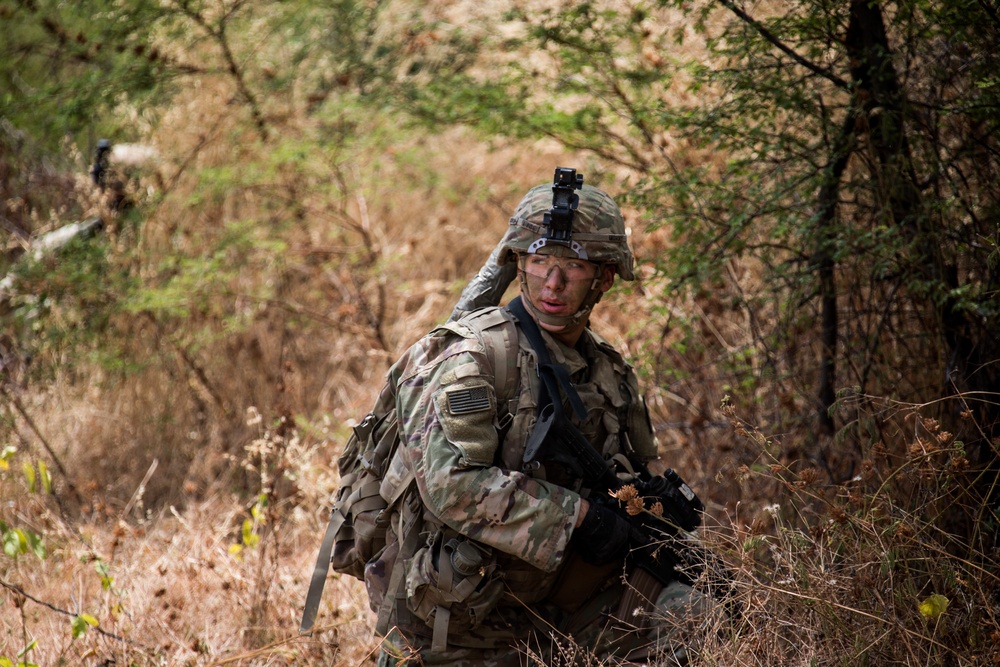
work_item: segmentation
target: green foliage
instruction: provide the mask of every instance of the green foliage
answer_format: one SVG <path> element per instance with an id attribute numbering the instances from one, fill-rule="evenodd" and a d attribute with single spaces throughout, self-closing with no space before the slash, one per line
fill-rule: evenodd
<path id="1" fill-rule="evenodd" d="M 12 560 L 32 552 L 40 561 L 48 557 L 44 536 L 26 527 L 11 525 L 0 518 L 0 543 L 5 554 Z M 30 460 L 24 459 L 21 469 L 24 485 L 31 494 L 41 493 L 48 495 L 52 493 L 52 480 L 46 464 L 40 459 L 37 463 L 37 470 Z M 0 453 L 0 482 L 7 484 L 14 484 L 13 479 L 2 473 L 9 470 L 11 462 L 15 459 L 18 450 L 12 446 L 7 446 Z M 16 497 L 23 494 L 17 492 Z"/>
<path id="2" fill-rule="evenodd" d="M 34 493 L 36 490 L 36 476 L 34 468 L 29 461 L 24 461 L 22 468 L 24 472 L 27 485 L 29 492 Z"/>
<path id="3" fill-rule="evenodd" d="M 45 377 L 55 369 L 57 359 L 60 367 L 71 370 L 88 351 L 103 349 L 108 352 L 118 349 L 120 341 L 116 340 L 116 316 L 120 311 L 120 300 L 127 296 L 135 281 L 119 266 L 107 243 L 98 238 L 74 239 L 56 253 L 39 258 L 22 260 L 11 275 L 15 278 L 13 294 L 9 302 L 13 310 L 3 323 L 8 333 L 21 341 L 23 354 L 29 354 L 35 358 L 32 370 L 36 378 Z"/>
<path id="4" fill-rule="evenodd" d="M 45 560 L 48 556 L 45 536 L 23 526 L 13 526 L 0 518 L 0 544 L 5 555 L 14 560 L 31 552 L 40 560 Z M 40 460 L 35 464 L 26 459 L 22 463 L 23 482 L 30 494 L 52 495 L 52 480 L 46 464 Z M 90 628 L 99 626 L 99 619 L 88 613 L 78 613 L 72 617 L 70 624 L 71 635 L 74 640 L 83 636 Z M 29 655 L 38 648 L 38 640 L 31 640 L 17 655 L 15 659 L 0 656 L 0 666 L 29 667 L 36 664 L 29 660 Z M 97 557 L 94 562 L 95 570 L 100 578 L 103 590 L 111 592 L 113 582 L 108 565 Z M 15 461 L 17 450 L 9 445 L 0 454 L 0 471 L 9 471 L 11 462 Z M 14 477 L 0 473 L 0 493 L 7 497 L 6 485 L 14 482 Z M 20 511 L 26 509 L 20 501 L 25 498 L 24 493 L 14 493 L 17 500 L 4 504 Z M 22 596 L 16 607 L 22 608 L 25 600 Z"/>
<path id="5" fill-rule="evenodd" d="M 0 656 L 0 667 L 38 667 L 38 665 L 29 661 L 28 657 L 30 653 L 36 649 L 38 645 L 37 640 L 32 640 L 20 651 L 17 654 L 15 659 L 13 660 L 4 656 Z"/>
<path id="6" fill-rule="evenodd" d="M 30 552 L 43 561 L 47 555 L 43 537 L 28 529 L 18 528 L 9 526 L 4 522 L 0 520 L 0 540 L 3 546 L 4 553 L 10 558 L 15 559 Z"/>
<path id="7" fill-rule="evenodd" d="M 114 578 L 110 575 L 110 566 L 104 561 L 98 558 L 94 562 L 94 568 L 100 578 L 102 589 L 106 591 L 110 591 L 114 582 Z"/>
<path id="8" fill-rule="evenodd" d="M 92 627 L 99 627 L 99 621 L 93 616 L 89 614 L 83 613 L 73 617 L 71 624 L 72 637 L 76 639 L 82 636 Z"/>
<path id="9" fill-rule="evenodd" d="M 260 542 L 261 531 L 267 522 L 266 509 L 269 503 L 267 494 L 260 494 L 250 513 L 250 517 L 245 519 L 241 524 L 240 541 L 230 545 L 228 550 L 231 555 L 238 559 L 242 558 L 243 552 L 248 549 L 252 550 L 257 548 Z"/>
<path id="10" fill-rule="evenodd" d="M 154 47 L 152 36 L 163 13 L 160 3 L 135 0 L 125 3 L 101 0 L 84 4 L 39 0 L 24 2 L 4 0 L 0 4 L 0 14 L 6 27 L 4 39 L 0 48 L 0 114 L 15 126 L 46 142 L 48 149 L 56 149 L 65 136 L 80 136 L 88 131 L 113 131 L 116 136 L 136 138 L 139 127 L 129 126 L 121 116 L 115 117 L 123 103 L 144 107 L 167 92 L 169 80 L 166 75 L 172 64 Z"/>

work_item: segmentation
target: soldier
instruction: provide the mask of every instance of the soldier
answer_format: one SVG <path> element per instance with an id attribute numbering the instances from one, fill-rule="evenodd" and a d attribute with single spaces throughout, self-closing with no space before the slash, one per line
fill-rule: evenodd
<path id="1" fill-rule="evenodd" d="M 562 661 L 578 646 L 605 660 L 624 661 L 667 656 L 675 665 L 685 661 L 684 639 L 655 620 L 665 614 L 691 619 L 709 610 L 710 600 L 679 580 L 664 582 L 640 577 L 627 563 L 634 530 L 627 517 L 609 506 L 607 491 L 594 492 L 594 484 L 546 453 L 550 445 L 538 431 L 545 414 L 563 415 L 621 478 L 656 487 L 646 465 L 657 458 L 655 439 L 634 371 L 611 345 L 588 328 L 589 314 L 616 279 L 633 280 L 633 262 L 620 209 L 607 194 L 582 182 L 573 169 L 556 169 L 556 182 L 532 188 L 519 204 L 494 255 L 498 277 L 512 264 L 520 283 L 520 297 L 506 307 L 477 308 L 420 339 L 391 369 L 401 445 L 379 489 L 387 499 L 406 488 L 402 502 L 394 503 L 386 550 L 364 570 L 372 608 L 379 612 L 377 632 L 384 637 L 378 665 L 516 665 Z"/>

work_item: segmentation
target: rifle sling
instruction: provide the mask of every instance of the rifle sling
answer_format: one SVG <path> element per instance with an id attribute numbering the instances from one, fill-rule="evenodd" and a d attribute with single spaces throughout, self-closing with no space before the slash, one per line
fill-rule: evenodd
<path id="1" fill-rule="evenodd" d="M 582 420 L 586 418 L 586 410 L 581 399 L 572 384 L 567 370 L 562 366 L 552 362 L 540 330 L 534 319 L 530 315 L 523 304 L 520 295 L 508 303 L 508 308 L 517 318 L 521 329 L 536 355 L 538 363 L 538 372 L 545 390 L 539 398 L 538 413 L 551 402 L 557 414 L 562 414 L 562 404 L 559 389 L 561 387 L 578 419 Z"/>

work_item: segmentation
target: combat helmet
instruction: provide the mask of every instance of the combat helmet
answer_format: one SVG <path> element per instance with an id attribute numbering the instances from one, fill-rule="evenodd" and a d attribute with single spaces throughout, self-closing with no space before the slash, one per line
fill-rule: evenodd
<path id="1" fill-rule="evenodd" d="M 634 280 L 633 256 L 628 244 L 622 213 L 612 198 L 600 189 L 583 183 L 583 177 L 573 169 L 557 167 L 553 183 L 539 185 L 529 190 L 518 205 L 509 221 L 509 227 L 498 248 L 497 264 L 502 265 L 518 261 L 518 256 L 541 252 L 583 259 L 602 266 L 612 266 L 624 280 Z M 541 320 L 556 326 L 572 325 L 587 317 L 603 293 L 598 289 L 600 269 L 590 294 L 576 314 L 570 317 L 555 318 L 535 311 L 525 299 L 525 305 Z M 523 290 L 525 286 L 524 272 L 518 271 Z"/>
<path id="2" fill-rule="evenodd" d="M 634 280 L 632 252 L 628 245 L 624 219 L 619 208 L 609 195 L 596 187 L 583 184 L 581 175 L 576 175 L 580 183 L 568 238 L 561 240 L 552 239 L 551 223 L 546 224 L 546 218 L 551 217 L 557 184 L 542 184 L 531 189 L 521 200 L 509 221 L 509 227 L 500 244 L 498 263 L 502 265 L 516 260 L 516 254 L 529 254 L 546 245 L 557 244 L 564 245 L 569 254 L 596 263 L 613 265 L 623 280 Z M 557 178 L 561 168 L 557 168 Z"/>

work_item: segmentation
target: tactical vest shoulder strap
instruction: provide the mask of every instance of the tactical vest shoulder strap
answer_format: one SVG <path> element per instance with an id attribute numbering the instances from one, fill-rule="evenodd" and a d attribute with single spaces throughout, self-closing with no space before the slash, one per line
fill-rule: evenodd
<path id="1" fill-rule="evenodd" d="M 519 381 L 518 369 L 519 359 L 519 349 L 516 325 L 502 308 L 489 308 L 473 312 L 463 320 L 478 334 L 485 349 L 485 354 L 492 361 L 494 376 L 494 389 L 499 405 L 512 398 Z"/>
<path id="2" fill-rule="evenodd" d="M 623 374 L 629 365 L 624 356 L 607 340 L 599 334 L 591 330 L 589 333 L 596 346 L 603 353 L 611 359 L 616 371 Z"/>
<path id="3" fill-rule="evenodd" d="M 658 446 L 645 399 L 640 390 L 631 366 L 620 352 L 609 342 L 598 334 L 590 332 L 598 348 L 610 359 L 615 371 L 627 379 L 622 386 L 627 394 L 625 402 L 620 411 L 619 418 L 624 434 L 625 446 L 630 455 L 642 463 L 658 459 Z"/>

